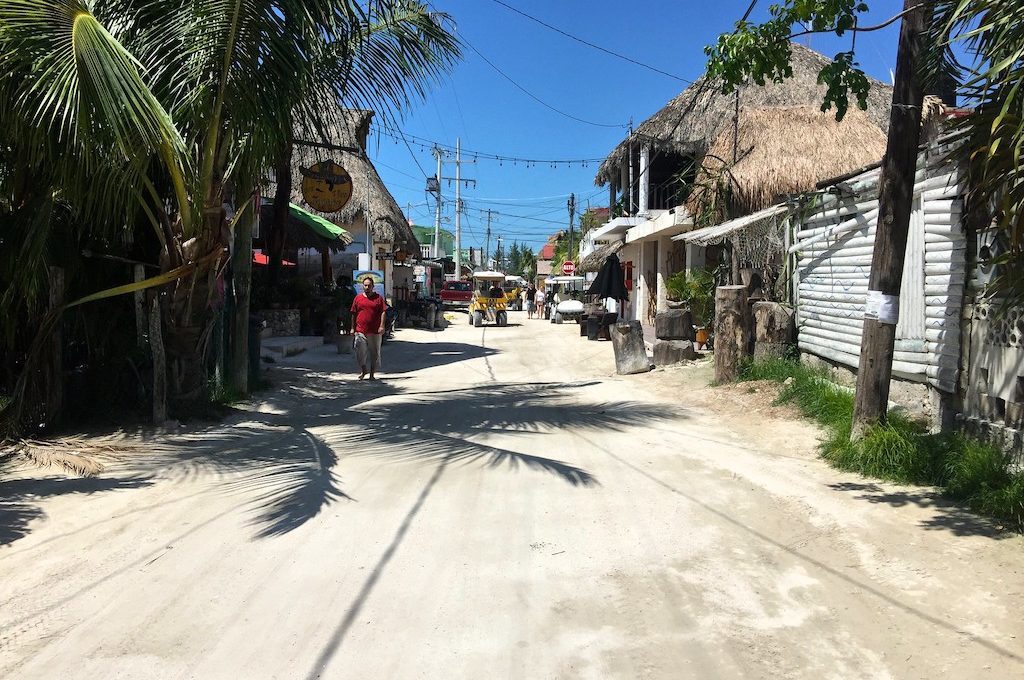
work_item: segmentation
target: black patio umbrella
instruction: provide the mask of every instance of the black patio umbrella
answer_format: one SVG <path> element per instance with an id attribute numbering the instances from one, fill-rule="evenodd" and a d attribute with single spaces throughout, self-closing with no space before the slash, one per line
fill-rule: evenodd
<path id="1" fill-rule="evenodd" d="M 595 295 L 601 298 L 611 298 L 617 300 L 626 300 L 629 296 L 625 283 L 624 274 L 617 253 L 610 254 L 598 272 L 595 279 L 586 294 Z"/>

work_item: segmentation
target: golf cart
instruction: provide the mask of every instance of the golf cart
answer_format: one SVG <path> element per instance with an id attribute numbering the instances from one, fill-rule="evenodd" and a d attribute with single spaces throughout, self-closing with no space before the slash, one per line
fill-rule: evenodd
<path id="1" fill-rule="evenodd" d="M 516 311 L 522 311 L 523 307 L 523 302 L 520 295 L 523 290 L 527 288 L 527 282 L 521 276 L 515 275 L 506 275 L 503 287 L 506 294 L 506 299 L 509 309 Z"/>
<path id="2" fill-rule="evenodd" d="M 482 326 L 485 322 L 503 326 L 507 325 L 507 310 L 506 297 L 502 287 L 505 281 L 505 274 L 493 271 L 477 271 L 472 274 L 473 280 L 473 293 L 469 308 L 469 320 L 476 327 Z M 496 289 L 500 295 L 491 296 L 491 289 Z"/>
<path id="3" fill-rule="evenodd" d="M 583 300 L 586 282 L 583 276 L 556 276 L 547 278 L 544 283 L 545 289 L 545 306 L 544 315 L 553 323 L 560 324 L 567 320 L 574 320 L 579 322 L 584 311 L 584 305 Z"/>

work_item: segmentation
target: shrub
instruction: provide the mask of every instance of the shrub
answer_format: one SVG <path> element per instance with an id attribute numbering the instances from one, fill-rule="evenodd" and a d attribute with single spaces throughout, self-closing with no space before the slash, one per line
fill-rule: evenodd
<path id="1" fill-rule="evenodd" d="M 1019 531 L 1024 531 L 1024 472 L 1013 470 L 1010 456 L 993 446 L 956 433 L 929 434 L 925 428 L 897 412 L 890 413 L 886 424 L 868 429 L 858 441 L 851 441 L 854 394 L 829 381 L 826 373 L 787 359 L 767 359 L 749 363 L 741 369 L 741 380 L 769 380 L 787 383 L 778 398 L 781 403 L 795 403 L 804 415 L 824 426 L 827 430 L 820 449 L 822 457 L 837 468 L 896 482 L 940 486 L 946 494 L 980 513 L 1006 521 Z"/>

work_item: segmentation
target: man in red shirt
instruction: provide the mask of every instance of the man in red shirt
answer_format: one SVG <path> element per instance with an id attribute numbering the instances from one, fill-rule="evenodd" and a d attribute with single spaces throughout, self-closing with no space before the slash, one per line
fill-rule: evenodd
<path id="1" fill-rule="evenodd" d="M 363 292 L 356 296 L 351 306 L 351 329 L 354 333 L 353 346 L 360 371 L 359 379 L 363 380 L 369 372 L 369 380 L 375 380 L 375 372 L 380 368 L 380 358 L 385 318 L 386 304 L 382 296 L 374 291 L 374 279 L 367 275 L 362 281 Z"/>

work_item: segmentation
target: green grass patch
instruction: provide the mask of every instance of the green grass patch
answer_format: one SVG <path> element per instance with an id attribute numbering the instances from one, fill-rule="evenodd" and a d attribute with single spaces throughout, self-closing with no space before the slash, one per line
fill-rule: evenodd
<path id="1" fill-rule="evenodd" d="M 825 371 L 808 367 L 796 361 L 785 359 L 769 359 L 750 363 L 741 370 L 741 381 L 769 380 L 785 384 L 777 402 L 796 404 L 803 414 L 827 429 L 820 450 L 821 456 L 837 468 L 899 483 L 941 486 L 946 494 L 980 513 L 1000 519 L 1019 531 L 1024 531 L 1024 473 L 1013 470 L 1010 456 L 995 447 L 957 433 L 932 434 L 919 424 L 896 412 L 890 412 L 886 425 L 870 428 L 856 443 L 850 440 L 854 393 L 831 382 Z"/>

